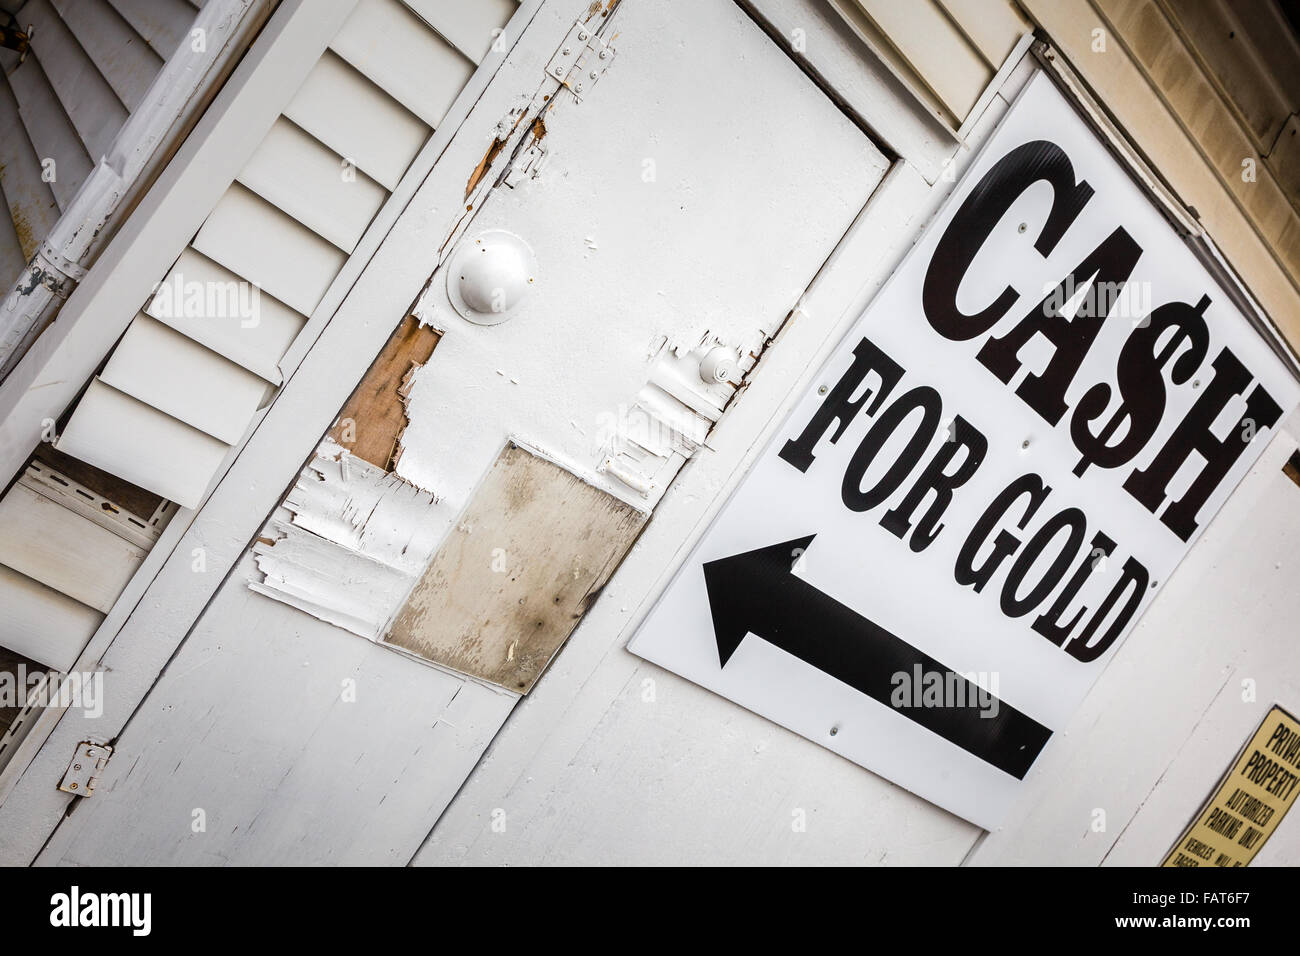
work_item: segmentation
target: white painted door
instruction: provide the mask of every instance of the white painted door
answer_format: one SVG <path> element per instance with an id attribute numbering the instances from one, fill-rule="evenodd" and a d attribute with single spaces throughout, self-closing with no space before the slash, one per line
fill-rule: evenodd
<path id="1" fill-rule="evenodd" d="M 693 509 L 663 497 L 689 456 L 710 456 L 710 429 L 727 402 L 702 403 L 682 364 L 701 346 L 735 349 L 742 372 L 764 351 L 880 183 L 888 164 L 880 151 L 732 0 L 624 2 L 599 28 L 618 51 L 608 72 L 580 98 L 543 82 L 543 70 L 584 5 L 546 2 L 429 177 L 194 523 L 193 540 L 241 541 L 243 550 L 211 556 L 210 585 L 185 574 L 193 558 L 184 539 L 104 661 L 130 671 L 167 641 L 179 645 L 115 742 L 116 752 L 93 797 L 60 824 L 38 859 L 45 864 L 364 863 L 448 862 L 626 862 L 800 858 L 801 844 L 776 845 L 822 797 L 845 827 L 866 827 L 881 853 L 916 861 L 955 862 L 971 841 L 971 827 L 793 735 L 626 654 L 619 634 L 669 562 L 662 541 L 686 541 Z M 417 308 L 444 336 L 415 385 L 397 473 L 439 496 L 429 519 L 445 535 L 507 439 L 526 441 L 592 484 L 655 514 L 661 530 L 655 561 L 625 563 L 573 638 L 615 661 L 598 694 L 581 699 L 597 726 L 588 738 L 513 759 L 511 793 L 484 793 L 433 828 L 505 721 L 551 720 L 556 695 L 537 709 L 513 694 L 410 659 L 249 589 L 258 573 L 247 547 L 388 333 L 400 321 L 459 225 L 459 244 L 497 227 L 524 237 L 538 257 L 535 289 L 506 323 L 489 327 L 463 321 L 448 305 L 442 271 L 435 272 Z M 492 166 L 496 186 L 467 200 L 466 185 L 494 139 L 517 127 L 522 104 L 547 100 L 540 155 Z M 673 401 L 701 416 L 702 430 L 649 450 L 627 427 L 641 415 L 671 427 Z M 554 776 L 576 759 L 586 783 L 567 778 L 560 796 L 528 783 Z M 839 316 L 797 313 L 794 322 L 826 333 Z M 567 686 L 564 651 L 537 685 Z"/>

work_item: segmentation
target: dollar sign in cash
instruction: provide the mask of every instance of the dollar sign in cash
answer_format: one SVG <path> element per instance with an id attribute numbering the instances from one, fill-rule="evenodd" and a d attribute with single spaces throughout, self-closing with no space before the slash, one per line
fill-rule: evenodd
<path id="1" fill-rule="evenodd" d="M 1112 388 L 1104 383 L 1093 386 L 1080 400 L 1071 421 L 1071 437 L 1081 456 L 1073 474 L 1081 477 L 1092 464 L 1112 469 L 1131 460 L 1153 435 L 1164 413 L 1166 401 L 1163 370 L 1176 355 L 1169 377 L 1175 386 L 1185 383 L 1202 363 L 1208 350 L 1210 337 L 1203 315 L 1211 300 L 1203 295 L 1195 306 L 1182 302 L 1169 303 L 1156 309 L 1130 335 L 1120 353 L 1116 375 L 1121 403 L 1095 433 L 1091 426 L 1104 416 L 1111 402 Z M 1169 329 L 1175 330 L 1161 346 L 1161 340 Z M 1122 428 L 1122 436 L 1111 443 Z"/>

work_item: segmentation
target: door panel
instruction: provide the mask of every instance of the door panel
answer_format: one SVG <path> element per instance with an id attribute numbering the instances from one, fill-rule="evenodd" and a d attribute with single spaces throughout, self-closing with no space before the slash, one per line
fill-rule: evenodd
<path id="1" fill-rule="evenodd" d="M 884 176 L 887 159 L 731 0 L 686 4 L 640 0 L 618 6 L 603 33 L 618 48 L 614 65 L 579 101 L 555 85 L 517 88 L 516 102 L 549 100 L 534 142 L 546 154 L 541 164 L 483 181 L 499 185 L 469 202 L 461 195 L 469 170 L 444 194 L 412 202 L 413 216 L 433 205 L 475 207 L 449 256 L 494 227 L 522 236 L 537 256 L 536 283 L 504 324 L 483 327 L 463 320 L 451 307 L 440 269 L 415 310 L 443 335 L 427 364 L 409 376 L 397 477 L 435 494 L 421 533 L 444 539 L 507 440 L 522 440 L 579 477 L 642 509 L 653 509 L 689 457 L 706 453 L 709 431 L 735 397 L 736 380 L 708 391 L 690 357 L 705 343 L 735 350 L 741 372 L 750 370 Z M 40 857 L 41 863 L 405 863 L 413 856 L 519 698 L 445 669 L 434 669 L 248 588 L 260 575 L 245 554 L 122 734 L 94 799 L 62 823 Z M 656 670 L 655 677 L 680 697 L 669 718 L 699 737 L 691 772 L 644 787 L 637 763 L 653 744 L 638 721 L 620 721 L 597 743 L 611 777 L 589 790 L 580 765 L 520 765 L 514 789 L 529 822 L 491 848 L 473 832 L 449 833 L 449 843 L 472 848 L 471 859 L 521 861 L 566 858 L 625 862 L 656 857 L 654 842 L 594 841 L 631 815 L 690 807 L 700 825 L 778 806 L 800 778 L 856 782 L 881 801 L 873 826 L 900 827 L 919 842 L 965 836 L 965 826 L 855 768 L 835 768 L 823 751 Z M 606 462 L 630 445 L 621 429 L 630 415 L 661 415 L 671 439 L 612 471 Z M 565 36 L 540 14 L 516 53 L 543 66 Z M 752 763 L 753 745 L 732 731 L 737 721 L 780 738 L 781 764 Z M 573 828 L 548 827 L 546 787 L 557 784 L 574 796 Z M 660 569 L 625 579 L 616 574 L 600 602 L 648 591 Z M 752 845 L 732 826 L 729 842 L 697 847 L 719 860 L 744 858 Z M 698 416 L 700 431 L 684 437 L 671 427 L 673 402 Z M 744 784 L 723 800 L 700 799 L 742 765 Z M 430 271 L 431 250 L 423 246 L 405 251 L 399 269 Z M 614 645 L 619 629 L 606 626 L 593 638 L 626 664 L 634 659 Z M 461 817 L 488 814 L 504 795 L 492 794 Z M 197 807 L 206 811 L 207 831 L 191 838 L 190 824 Z M 342 698 L 350 680 L 361 706 Z M 370 316 L 395 327 L 403 315 Z M 626 481 L 637 466 L 648 483 Z M 622 801 L 601 800 L 612 787 Z"/>

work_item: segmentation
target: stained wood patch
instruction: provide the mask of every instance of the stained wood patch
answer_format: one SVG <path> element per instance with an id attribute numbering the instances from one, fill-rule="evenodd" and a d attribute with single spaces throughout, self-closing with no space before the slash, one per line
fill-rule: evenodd
<path id="1" fill-rule="evenodd" d="M 438 333 L 408 315 L 392 335 L 343 408 L 337 422 L 328 435 L 354 455 L 386 470 L 390 470 L 399 439 L 407 424 L 403 387 L 412 368 L 428 361 L 440 337 Z"/>
<path id="2" fill-rule="evenodd" d="M 592 604 L 645 525 L 648 515 L 588 484 L 557 465 L 512 444 L 502 452 L 398 614 L 385 640 L 423 657 L 521 693 L 527 693 Z"/>

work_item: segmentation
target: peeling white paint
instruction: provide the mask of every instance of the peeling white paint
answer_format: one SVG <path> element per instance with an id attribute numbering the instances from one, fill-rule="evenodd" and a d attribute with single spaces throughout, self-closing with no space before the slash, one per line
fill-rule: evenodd
<path id="1" fill-rule="evenodd" d="M 373 641 L 378 640 L 431 557 L 441 537 L 442 521 L 429 518 L 440 511 L 438 498 L 359 458 L 326 438 L 254 545 L 257 566 L 264 580 L 248 582 L 250 588 Z"/>
<path id="2" fill-rule="evenodd" d="M 607 445 L 599 470 L 619 480 L 644 498 L 656 498 L 671 481 L 682 464 L 696 453 L 736 392 L 736 382 L 706 383 L 700 375 L 700 362 L 714 348 L 725 343 L 707 331 L 687 345 L 672 345 L 666 336 L 657 337 L 647 382 L 638 390 L 631 405 L 620 409 L 620 414 L 606 421 L 600 435 Z M 750 335 L 753 340 L 740 349 L 742 357 L 737 369 L 742 375 L 752 368 L 769 337 L 761 328 Z"/>

